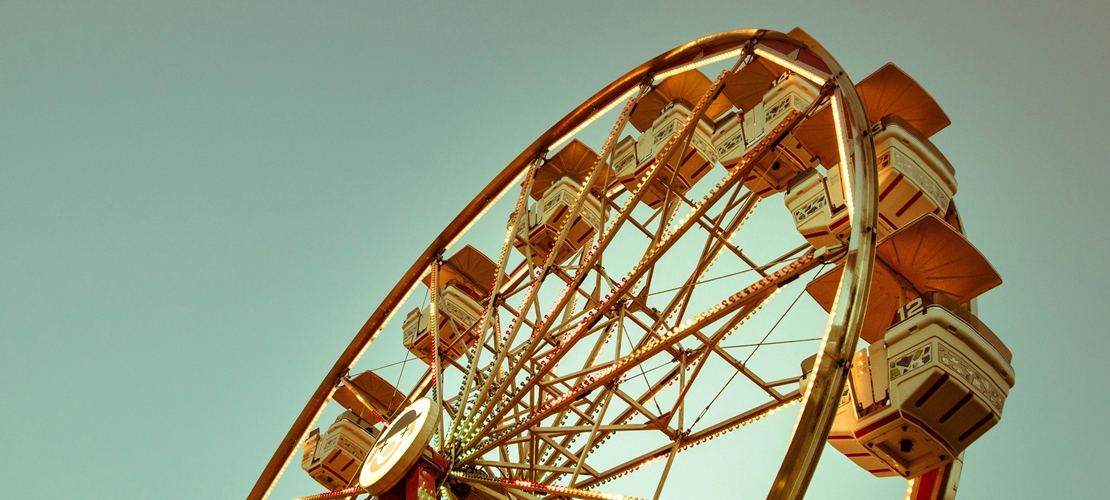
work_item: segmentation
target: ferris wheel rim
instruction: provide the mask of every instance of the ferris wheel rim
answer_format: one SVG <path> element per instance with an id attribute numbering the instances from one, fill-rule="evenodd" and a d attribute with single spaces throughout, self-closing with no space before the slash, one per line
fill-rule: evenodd
<path id="1" fill-rule="evenodd" d="M 710 56 L 764 40 L 790 43 L 798 47 L 810 47 L 832 70 L 832 79 L 839 83 L 836 91 L 846 99 L 846 115 L 854 115 L 851 125 L 857 149 L 873 152 L 873 143 L 868 130 L 869 122 L 856 89 L 835 60 L 821 47 L 776 31 L 755 29 L 722 32 L 683 44 L 640 65 L 603 88 L 554 124 L 507 165 L 448 225 L 428 246 L 385 297 L 342 353 L 304 407 L 266 466 L 247 498 L 265 499 L 292 459 L 300 443 L 319 417 L 346 374 L 351 370 L 431 268 L 487 210 L 515 185 L 530 163 L 553 149 L 551 145 L 562 141 L 578 127 L 592 120 L 592 114 L 609 103 L 617 101 L 652 76 Z M 862 202 L 864 217 L 853 225 L 843 282 L 853 281 L 854 285 L 840 295 L 850 298 L 848 304 L 840 310 L 843 320 L 838 322 L 851 342 L 840 342 L 834 347 L 854 346 L 862 321 L 862 315 L 851 315 L 851 310 L 865 307 L 875 247 L 874 230 L 877 208 L 874 154 L 864 154 L 861 161 L 853 161 L 853 175 L 865 182 L 855 183 L 852 190 L 857 202 Z M 830 424 L 833 406 L 820 411 Z M 835 321 L 836 311 L 830 315 L 830 324 Z M 809 456 L 821 454 L 819 448 Z"/>

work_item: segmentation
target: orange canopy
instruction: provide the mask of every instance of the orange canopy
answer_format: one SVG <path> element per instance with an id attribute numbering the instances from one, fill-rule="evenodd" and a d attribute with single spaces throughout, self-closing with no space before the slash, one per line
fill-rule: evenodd
<path id="1" fill-rule="evenodd" d="M 639 100 L 630 118 L 630 123 L 638 130 L 642 132 L 650 128 L 665 106 L 677 99 L 683 99 L 691 106 L 695 105 L 708 91 L 713 83 L 700 70 L 690 70 L 667 78 Z M 726 98 L 717 97 L 708 107 L 704 116 L 711 121 L 722 115 L 732 107 L 732 103 Z"/>
<path id="2" fill-rule="evenodd" d="M 930 137 L 950 124 L 949 118 L 935 101 L 915 80 L 892 63 L 888 63 L 857 84 L 856 88 L 865 106 L 869 119 L 874 122 L 890 114 L 896 114 L 909 123 L 926 137 Z"/>
<path id="3" fill-rule="evenodd" d="M 940 292 L 963 304 L 1001 283 L 1001 278 L 982 254 L 954 229 L 933 214 L 927 214 L 893 233 L 878 246 L 872 284 L 861 337 L 871 343 L 883 338 L 897 308 L 901 306 L 902 293 L 908 301 L 926 292 Z M 807 286 L 807 291 L 827 312 L 831 307 L 844 267 L 838 267 L 819 277 Z"/>
<path id="4" fill-rule="evenodd" d="M 471 245 L 466 245 L 444 262 L 440 269 L 439 280 L 441 287 L 454 279 L 468 283 L 480 293 L 486 293 L 492 285 L 496 270 L 496 263 Z M 430 274 L 422 280 L 426 286 L 430 285 Z"/>
<path id="5" fill-rule="evenodd" d="M 572 179 L 580 184 L 584 182 L 595 167 L 600 158 L 598 154 L 579 140 L 575 139 L 562 148 L 542 165 L 537 172 L 530 191 L 530 196 L 537 201 L 541 199 L 548 188 L 564 176 Z M 599 193 L 603 190 L 604 174 L 594 185 L 593 191 Z M 615 173 L 609 172 L 608 179 L 615 179 Z"/>
<path id="6" fill-rule="evenodd" d="M 797 40 L 808 44 L 810 47 L 826 54 L 832 54 L 828 51 L 810 35 L 799 27 L 795 27 L 787 33 L 787 35 Z"/>
<path id="7" fill-rule="evenodd" d="M 757 57 L 756 59 L 726 78 L 723 93 L 733 105 L 747 112 L 754 108 L 771 88 L 772 84 L 786 71 L 783 67 L 766 58 Z"/>
<path id="8" fill-rule="evenodd" d="M 407 397 L 392 385 L 373 372 L 367 371 L 357 375 L 351 379 L 352 384 L 368 398 L 360 399 L 352 389 L 345 384 L 339 387 L 333 396 L 334 400 L 363 419 L 374 423 L 378 421 L 367 408 L 368 406 L 379 413 L 384 418 L 389 419 L 393 412 L 407 403 Z"/>
<path id="9" fill-rule="evenodd" d="M 826 105 L 810 118 L 803 121 L 793 130 L 792 134 L 806 150 L 819 159 L 821 164 L 829 168 L 840 163 L 840 156 L 836 136 L 835 126 L 831 106 Z"/>

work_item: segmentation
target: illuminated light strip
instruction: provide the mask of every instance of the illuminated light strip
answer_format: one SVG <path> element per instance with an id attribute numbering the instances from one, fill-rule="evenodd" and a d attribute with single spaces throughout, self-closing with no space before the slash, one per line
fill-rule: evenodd
<path id="1" fill-rule="evenodd" d="M 426 389 L 429 384 L 435 380 L 435 374 L 433 373 L 428 376 L 424 378 L 417 388 L 413 393 L 413 395 L 410 399 L 410 403 L 413 402 L 420 397 L 419 395 Z"/>
<path id="2" fill-rule="evenodd" d="M 708 273 L 711 268 L 716 264 L 719 258 L 724 252 L 728 248 L 727 245 L 722 245 L 707 266 L 698 276 L 693 285 L 694 286 L 700 283 Z M 751 207 L 739 224 L 727 237 L 726 240 L 730 245 L 732 240 L 751 215 L 754 210 L 762 199 L 761 197 L 757 196 Z M 680 300 L 672 310 L 666 321 L 670 321 L 686 301 Z M 731 335 L 740 324 L 729 331 L 727 335 Z M 721 187 L 721 183 L 717 183 L 714 192 Z M 721 180 L 726 182 L 727 178 Z"/>
<path id="3" fill-rule="evenodd" d="M 654 81 L 661 80 L 671 76 L 691 70 L 736 56 L 742 53 L 746 47 L 741 47 L 726 52 L 679 66 L 675 68 L 659 73 L 653 76 Z"/>
<path id="4" fill-rule="evenodd" d="M 594 113 L 582 123 L 554 142 L 547 147 L 548 152 L 552 151 L 565 142 L 573 137 L 579 132 L 614 108 L 622 102 L 632 97 L 635 93 L 639 91 L 639 86 L 636 86 L 612 101 L 603 108 Z"/>
<path id="5" fill-rule="evenodd" d="M 800 401 L 800 397 L 786 401 L 780 405 L 768 409 L 764 411 L 707 436 L 703 437 L 687 446 L 680 447 L 679 452 L 688 448 L 712 439 L 719 436 L 760 420 L 797 403 Z"/>
<path id="6" fill-rule="evenodd" d="M 504 196 L 517 184 L 519 184 L 529 169 L 524 169 L 491 200 L 485 206 L 448 244 L 443 247 L 443 252 L 445 252 L 454 246 L 503 196 Z"/>
<path id="7" fill-rule="evenodd" d="M 468 393 L 468 388 L 473 378 L 473 371 L 476 367 L 475 362 L 486 331 L 491 308 L 496 308 L 496 295 L 502 293 L 528 269 L 524 266 L 514 274 L 512 278 L 502 285 L 501 290 L 495 290 L 499 277 L 503 274 L 510 249 L 522 216 L 527 219 L 527 204 L 528 192 L 536 168 L 544 160 L 537 158 L 529 164 L 528 169 L 524 172 L 525 180 L 519 175 L 510 186 L 517 184 L 521 184 L 521 191 L 515 204 L 511 223 L 507 226 L 505 239 L 499 255 L 495 278 L 491 283 L 485 306 L 482 312 L 474 342 L 469 348 L 470 358 L 467 374 L 460 385 L 459 394 Z M 455 419 L 452 424 L 452 430 L 447 437 L 448 444 L 456 437 L 459 421 Z M 473 408 L 468 399 L 459 401 L 458 411 L 469 411 Z M 494 329 L 494 340 L 499 329 L 499 320 L 497 325 Z"/>
<path id="8" fill-rule="evenodd" d="M 609 343 L 612 337 L 612 331 L 610 328 L 606 333 L 606 337 L 601 347 L 597 351 L 597 353 L 593 356 L 588 364 L 588 366 L 592 367 L 596 365 L 598 360 L 603 353 L 605 348 Z"/>
<path id="9" fill-rule="evenodd" d="M 558 494 L 588 499 L 609 500 L 642 500 L 638 498 L 617 494 L 599 492 L 590 490 L 535 482 L 526 480 L 518 479 L 499 478 L 457 471 L 453 471 L 449 473 L 455 477 L 474 480 L 483 482 L 498 483 L 551 494 Z"/>
<path id="10" fill-rule="evenodd" d="M 781 403 L 777 406 L 772 407 L 739 422 L 733 424 L 716 432 L 682 444 L 677 451 L 682 452 L 746 425 L 750 424 L 769 416 L 798 402 L 800 400 L 796 398 Z M 604 484 L 637 471 L 653 463 L 666 458 L 670 455 L 670 451 L 664 451 L 658 455 L 645 459 L 633 466 L 612 476 L 598 482 L 597 485 Z"/>
<path id="11" fill-rule="evenodd" d="M 767 58 L 784 67 L 812 81 L 818 85 L 824 85 L 827 80 L 812 72 L 803 68 L 796 64 L 759 47 L 754 48 L 755 54 Z"/>
<path id="12" fill-rule="evenodd" d="M 528 269 L 526 265 L 511 275 L 510 279 L 506 282 L 498 292 L 499 294 L 503 294 L 508 290 L 512 283 L 516 282 Z"/>
<path id="13" fill-rule="evenodd" d="M 907 488 L 905 493 L 904 500 L 911 500 L 912 498 L 913 489 L 915 485 L 916 477 L 908 480 Z"/>
<path id="14" fill-rule="evenodd" d="M 360 494 L 366 492 L 359 486 L 353 486 L 347 488 L 310 496 L 297 498 L 293 500 L 323 500 L 337 498 L 341 498 Z"/>
<path id="15" fill-rule="evenodd" d="M 440 426 L 436 428 L 432 437 L 432 447 L 439 450 L 442 424 L 443 403 L 442 388 L 442 378 L 440 374 L 442 367 L 440 363 L 439 307 L 439 295 L 440 265 L 438 261 L 433 263 L 431 267 L 429 305 L 429 332 L 432 342 L 431 354 L 432 382 L 432 400 L 436 402 L 439 409 L 436 419 L 440 421 Z"/>
<path id="16" fill-rule="evenodd" d="M 854 205 L 848 167 L 849 159 L 845 145 L 843 127 L 837 96 L 835 94 L 830 97 L 831 103 L 837 142 L 840 159 L 840 171 L 843 182 L 843 188 L 846 207 L 848 208 L 849 222 L 854 224 Z"/>
<path id="17" fill-rule="evenodd" d="M 301 447 L 324 410 L 339 386 L 333 386 L 307 427 L 305 431 L 297 442 L 299 444 L 291 449 L 286 457 L 282 466 L 278 471 L 274 478 L 261 498 L 261 500 L 266 500 L 286 470 L 297 450 Z"/>
<path id="18" fill-rule="evenodd" d="M 536 274 L 524 293 L 521 303 L 518 309 L 523 317 L 523 312 L 535 289 L 539 273 L 542 269 L 536 268 Z M 464 423 L 466 426 L 459 437 L 465 436 L 474 437 L 479 429 L 474 425 L 478 423 L 474 418 L 480 412 L 476 411 L 469 415 Z M 502 333 L 501 342 L 502 345 L 507 345 L 508 339 L 520 317 L 513 317 L 510 321 L 508 328 Z M 531 338 L 526 344 L 530 343 Z M 483 405 L 482 408 L 487 407 Z"/>
<path id="19" fill-rule="evenodd" d="M 816 379 L 834 321 L 837 310 L 843 280 L 838 286 L 837 291 L 830 309 L 829 316 L 819 349 L 816 354 L 812 370 L 806 382 L 806 388 L 802 398 L 802 404 L 792 432 L 791 441 L 796 433 Z M 836 397 L 840 397 L 838 393 Z"/>

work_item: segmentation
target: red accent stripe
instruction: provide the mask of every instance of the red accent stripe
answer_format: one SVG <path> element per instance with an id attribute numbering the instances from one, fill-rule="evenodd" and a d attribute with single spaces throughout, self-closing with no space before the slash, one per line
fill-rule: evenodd
<path id="1" fill-rule="evenodd" d="M 818 232 L 806 234 L 803 235 L 804 238 L 808 238 L 830 234 L 828 231 L 820 231 Z"/>
<path id="2" fill-rule="evenodd" d="M 587 225 L 589 230 L 584 233 L 583 236 L 579 237 L 576 241 L 576 245 L 581 246 L 584 240 L 593 236 L 594 231 L 595 231 L 593 227 Z M 581 217 L 578 218 L 581 220 Z"/>
<path id="3" fill-rule="evenodd" d="M 336 449 L 332 455 L 324 462 L 329 463 L 330 463 L 334 461 L 338 456 L 341 452 L 343 450 L 337 449 Z"/>
<path id="4" fill-rule="evenodd" d="M 879 216 L 879 217 L 895 230 L 898 229 L 898 225 L 894 223 L 890 220 L 883 214 L 880 211 Z"/>
<path id="5" fill-rule="evenodd" d="M 773 192 L 775 188 L 769 187 L 756 193 L 756 195 L 761 197 L 765 194 L 769 192 Z"/>
<path id="6" fill-rule="evenodd" d="M 875 474 L 887 472 L 891 472 L 891 470 L 889 469 L 884 468 L 882 469 L 868 470 L 869 473 Z"/>
<path id="7" fill-rule="evenodd" d="M 919 190 L 905 205 L 896 212 L 896 216 L 900 217 L 922 196 L 923 192 Z"/>
<path id="8" fill-rule="evenodd" d="M 353 458 L 341 469 L 341 473 L 342 472 L 346 471 L 349 467 L 355 463 L 357 461 Z"/>
<path id="9" fill-rule="evenodd" d="M 844 440 L 855 439 L 853 436 L 849 435 L 831 435 L 826 439 L 833 440 Z"/>
<path id="10" fill-rule="evenodd" d="M 323 466 L 323 470 L 324 469 L 329 472 L 333 475 L 340 478 L 345 478 L 344 475 L 326 466 Z"/>
<path id="11" fill-rule="evenodd" d="M 790 157 L 794 159 L 797 164 L 805 167 L 805 162 L 798 156 L 792 151 L 785 147 L 781 147 L 780 151 L 786 154 Z M 799 143 L 798 147 L 802 146 Z"/>
<path id="12" fill-rule="evenodd" d="M 920 407 L 928 401 L 934 394 L 941 387 L 949 380 L 949 375 L 945 372 L 915 403 L 915 407 Z"/>
<path id="13" fill-rule="evenodd" d="M 835 229 L 840 226 L 842 225 L 850 219 L 846 216 L 838 220 L 833 222 L 829 227 L 831 229 Z"/>
<path id="14" fill-rule="evenodd" d="M 898 412 L 892 412 L 891 414 L 878 420 L 855 432 L 854 435 L 857 439 L 862 437 L 888 424 L 898 420 L 899 416 Z"/>
<path id="15" fill-rule="evenodd" d="M 993 413 L 989 413 L 978 422 L 961 435 L 958 439 L 959 441 L 963 441 L 989 421 L 993 415 Z"/>
<path id="16" fill-rule="evenodd" d="M 953 448 L 947 441 L 930 427 L 908 413 L 902 412 L 902 417 L 908 421 L 914 424 L 918 427 L 924 430 L 934 438 L 939 443 L 951 452 Z"/>
<path id="17" fill-rule="evenodd" d="M 562 205 L 558 210 L 549 220 L 556 221 L 562 218 L 568 207 L 566 205 Z"/>
<path id="18" fill-rule="evenodd" d="M 974 393 L 969 390 L 967 394 L 960 400 L 942 416 L 940 418 L 938 422 L 942 424 L 946 422 L 958 411 L 963 407 L 974 397 Z"/>
<path id="19" fill-rule="evenodd" d="M 690 178 L 691 180 L 696 179 L 701 175 L 704 170 L 710 166 L 709 162 L 707 161 L 692 174 Z"/>
<path id="20" fill-rule="evenodd" d="M 683 165 L 691 159 L 694 155 L 698 153 L 699 152 L 695 149 L 691 148 L 691 150 L 687 155 L 682 161 L 679 165 Z"/>
<path id="21" fill-rule="evenodd" d="M 845 454 L 845 456 L 850 458 L 855 457 L 870 457 L 872 456 L 868 453 L 853 453 L 849 454 Z"/>
<path id="22" fill-rule="evenodd" d="M 933 492 L 936 486 L 938 473 L 939 469 L 933 469 L 920 477 L 918 481 L 919 487 L 916 494 L 913 498 L 913 500 L 932 500 Z"/>
<path id="23" fill-rule="evenodd" d="M 890 193 L 900 182 L 904 178 L 903 174 L 899 173 L 896 177 L 887 188 L 883 190 L 879 197 L 880 202 L 884 200 Z"/>

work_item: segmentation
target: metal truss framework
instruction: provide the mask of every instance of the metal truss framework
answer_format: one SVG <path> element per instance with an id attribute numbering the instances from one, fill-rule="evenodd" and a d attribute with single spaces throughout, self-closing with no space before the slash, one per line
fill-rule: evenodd
<path id="1" fill-rule="evenodd" d="M 805 44 L 780 33 L 753 30 L 716 35 L 662 55 L 609 86 L 569 116 L 540 139 L 500 176 L 471 204 L 406 275 L 352 343 L 307 406 L 248 498 L 264 498 L 330 397 L 357 360 L 424 276 L 437 277 L 441 256 L 514 185 L 521 187 L 482 316 L 471 328 L 478 339 L 460 360 L 441 359 L 439 354 L 408 395 L 411 401 L 425 394 L 442 401 L 447 422 L 438 436 L 437 449 L 450 463 L 442 494 L 453 499 L 450 484 L 464 484 L 494 498 L 624 498 L 595 491 L 596 487 L 658 461 L 667 462 L 654 494 L 659 498 L 676 455 L 683 451 L 801 401 L 803 411 L 771 497 L 792 499 L 803 495 L 844 383 L 839 363 L 851 356 L 864 306 L 874 251 L 874 156 L 867 131 L 851 125 L 868 123 L 851 83 L 831 58 L 826 61 L 836 74 L 823 84 L 821 97 L 769 134 L 767 145 L 725 174 L 698 202 L 671 188 L 675 175 L 658 166 L 687 155 L 697 122 L 720 92 L 728 75 L 761 56 L 752 49 L 763 39 Z M 793 129 L 838 98 L 844 107 L 855 207 L 851 243 L 840 248 L 817 250 L 805 245 L 777 250 L 773 259 L 756 262 L 734 240 L 756 245 L 759 241 L 747 239 L 742 227 L 761 199 L 744 184 L 762 158 Z M 593 185 L 606 186 L 616 144 L 640 96 L 651 90 L 654 77 L 697 60 L 690 55 L 733 54 L 736 64 L 719 75 L 681 128 L 672 136 L 634 190 L 602 200 L 604 226 L 592 243 L 561 263 L 554 260 Z M 797 389 L 797 377 L 764 376 L 721 344 L 790 281 L 815 276 L 815 269 L 831 261 L 846 262 L 840 307 L 834 310 L 822 339 L 815 377 L 804 394 Z M 557 239 L 542 260 L 526 254 L 519 264 L 508 266 L 515 243 L 535 252 L 527 242 L 518 242 L 533 179 L 550 149 L 591 120 L 592 109 L 625 103 L 601 150 L 597 164 L 565 216 Z M 711 361 L 741 376 L 759 395 L 729 403 L 726 416 L 707 423 L 686 404 L 691 391 L 716 392 L 722 382 L 704 374 Z M 603 445 L 613 438 L 650 434 L 664 443 L 615 460 Z M 710 269 L 719 261 L 729 261 L 729 270 L 751 278 L 725 293 L 710 285 Z M 665 187 L 663 203 L 653 211 L 640 202 L 650 184 Z M 622 248 L 640 248 L 636 259 L 606 251 L 618 240 Z M 662 288 L 672 282 L 677 271 L 684 277 L 678 287 Z M 450 338 L 468 338 L 457 329 Z"/>

